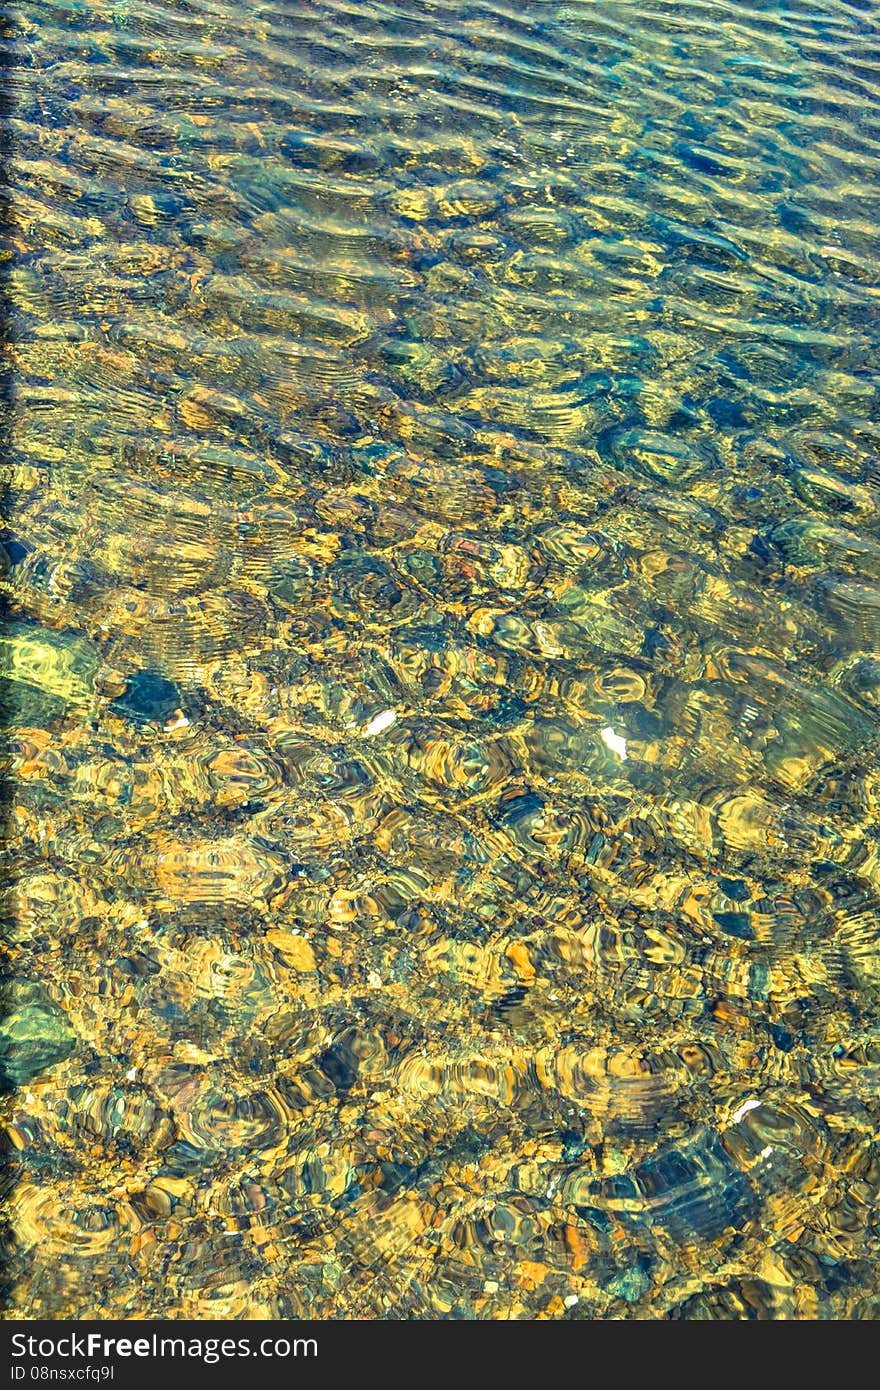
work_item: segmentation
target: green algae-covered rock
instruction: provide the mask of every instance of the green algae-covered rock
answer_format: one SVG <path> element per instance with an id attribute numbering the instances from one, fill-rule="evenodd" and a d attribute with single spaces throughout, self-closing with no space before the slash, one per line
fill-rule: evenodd
<path id="1" fill-rule="evenodd" d="M 68 1056 L 75 1045 L 75 1034 L 64 1011 L 54 1002 L 43 986 L 28 982 L 15 982 L 6 985 L 0 994 L 0 1006 L 3 1016 L 0 1026 L 0 1085 L 5 1088 L 21 1086 Z"/>
<path id="2" fill-rule="evenodd" d="M 45 729 L 57 718 L 63 714 L 67 706 L 65 701 L 35 688 L 0 676 L 0 727 L 9 729 L 20 728 Z"/>
<path id="3" fill-rule="evenodd" d="M 99 662 L 92 644 L 79 635 L 55 631 L 38 625 L 22 623 L 7 624 L 0 637 L 0 717 L 7 726 L 42 726 L 71 705 L 80 706 L 90 700 Z"/>
<path id="4" fill-rule="evenodd" d="M 647 1273 L 638 1267 L 632 1267 L 621 1272 L 611 1280 L 606 1289 L 613 1297 L 622 1299 L 629 1303 L 636 1303 L 651 1286 L 651 1281 Z"/>

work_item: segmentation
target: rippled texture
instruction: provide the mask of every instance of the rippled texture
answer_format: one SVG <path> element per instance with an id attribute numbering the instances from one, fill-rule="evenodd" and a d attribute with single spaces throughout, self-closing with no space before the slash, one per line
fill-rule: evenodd
<path id="1" fill-rule="evenodd" d="M 842 0 L 555 3 L 41 0 L 12 7 L 9 46 L 8 368 L 16 387 L 9 442 L 2 698 L 9 725 L 7 1009 L 0 1045 L 9 1132 L 7 1305 L 23 1317 L 870 1318 L 878 1316 L 880 881 L 880 473 L 878 446 L 880 50 L 876 5 Z"/>

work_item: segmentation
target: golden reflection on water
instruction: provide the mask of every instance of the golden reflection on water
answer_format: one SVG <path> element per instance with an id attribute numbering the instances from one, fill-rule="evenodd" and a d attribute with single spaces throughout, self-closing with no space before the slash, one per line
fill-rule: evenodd
<path id="1" fill-rule="evenodd" d="M 872 7 L 839 0 L 769 3 L 432 3 L 40 0 L 11 12 L 7 366 L 15 383 L 8 452 L 2 693 L 8 748 L 6 1018 L 0 1043 L 9 1137 L 7 1308 L 23 1317 L 873 1318 L 876 1314 L 878 1126 L 880 559 L 877 380 L 879 35 Z"/>

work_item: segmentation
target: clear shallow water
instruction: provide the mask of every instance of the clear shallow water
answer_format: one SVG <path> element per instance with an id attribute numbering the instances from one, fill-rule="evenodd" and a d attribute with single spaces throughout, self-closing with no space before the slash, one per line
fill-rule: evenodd
<path id="1" fill-rule="evenodd" d="M 465 5 L 41 3 L 14 6 L 9 47 L 8 361 L 15 393 L 8 442 L 3 705 L 9 725 L 7 1022 L 0 1042 L 10 1136 L 6 1304 L 15 1316 L 603 1318 L 876 1317 L 878 1149 L 880 510 L 877 450 L 879 27 L 870 3 Z"/>

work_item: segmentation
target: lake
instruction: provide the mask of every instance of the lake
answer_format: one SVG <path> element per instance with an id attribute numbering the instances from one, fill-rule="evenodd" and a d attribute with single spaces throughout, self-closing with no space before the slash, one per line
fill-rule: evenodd
<path id="1" fill-rule="evenodd" d="M 9 1168 L 3 1260 L 8 1315 L 23 1318 L 876 1319 L 880 1087 L 880 22 L 871 0 L 534 0 L 526 6 L 465 0 L 16 0 L 7 19 L 2 263 L 5 349 L 2 700 L 5 723 L 5 1019 L 0 1032 Z"/>

